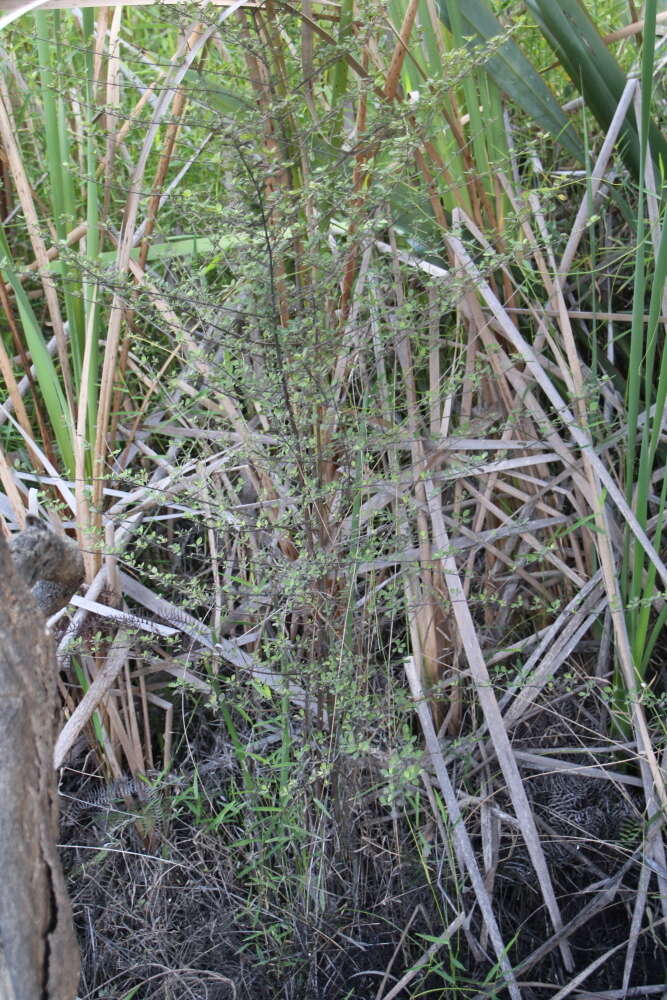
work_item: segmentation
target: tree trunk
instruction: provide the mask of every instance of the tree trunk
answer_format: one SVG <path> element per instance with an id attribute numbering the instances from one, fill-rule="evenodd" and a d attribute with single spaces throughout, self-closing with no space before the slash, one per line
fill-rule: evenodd
<path id="1" fill-rule="evenodd" d="M 58 803 L 53 758 L 58 713 L 55 652 L 45 628 L 45 620 L 27 586 L 14 565 L 4 539 L 0 541 L 0 1000 L 74 1000 L 79 978 L 79 957 L 72 924 L 72 916 L 56 845 L 58 833 Z"/>

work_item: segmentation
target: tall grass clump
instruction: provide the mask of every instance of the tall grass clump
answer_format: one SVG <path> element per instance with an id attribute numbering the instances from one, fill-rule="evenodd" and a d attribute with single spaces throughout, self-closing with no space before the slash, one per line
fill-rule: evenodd
<path id="1" fill-rule="evenodd" d="M 646 3 L 639 50 L 633 22 L 618 42 L 604 42 L 583 3 L 525 5 L 397 0 L 386 7 L 345 1 L 341 4 L 121 7 L 27 14 L 5 31 L 6 72 L 0 89 L 2 338 L 1 512 L 7 532 L 22 527 L 29 508 L 76 537 L 86 556 L 86 586 L 51 624 L 58 644 L 63 717 L 55 764 L 62 768 L 64 852 L 83 949 L 82 996 L 359 998 L 563 995 L 584 981 L 592 992 L 658 989 L 664 969 L 667 870 L 663 841 L 664 679 L 658 661 L 663 641 L 664 359 L 663 105 L 653 77 L 662 53 L 655 4 Z"/>

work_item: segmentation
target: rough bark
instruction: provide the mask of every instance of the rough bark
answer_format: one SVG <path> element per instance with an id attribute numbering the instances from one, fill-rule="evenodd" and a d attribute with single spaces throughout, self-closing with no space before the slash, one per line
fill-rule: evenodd
<path id="1" fill-rule="evenodd" d="M 27 528 L 10 539 L 9 547 L 14 564 L 32 592 L 39 606 L 47 618 L 68 604 L 73 593 L 78 589 L 84 578 L 84 565 L 82 556 L 76 543 L 71 539 L 57 535 L 48 525 L 33 514 L 28 514 L 26 520 Z"/>
<path id="2" fill-rule="evenodd" d="M 52 764 L 58 712 L 57 703 L 55 651 L 45 628 L 45 618 L 12 560 L 7 544 L 0 538 L 0 957 L 0 999 L 5 1000 L 74 1000 L 79 976 L 79 957 L 72 924 L 72 917 L 57 849 L 58 805 L 55 773 Z"/>

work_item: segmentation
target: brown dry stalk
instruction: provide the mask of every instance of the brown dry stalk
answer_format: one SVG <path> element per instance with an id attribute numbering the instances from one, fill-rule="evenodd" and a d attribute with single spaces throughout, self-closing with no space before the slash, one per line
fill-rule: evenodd
<path id="1" fill-rule="evenodd" d="M 491 900 L 478 866 L 474 850 L 468 834 L 455 791 L 451 782 L 433 724 L 421 681 L 421 671 L 414 658 L 410 657 L 403 662 L 420 724 L 424 735 L 427 751 L 441 790 L 451 825 L 451 833 L 460 867 L 467 870 L 477 901 L 511 997 L 515 1000 L 521 1000 L 521 994 L 507 955 L 507 950 L 494 915 Z"/>
<path id="2" fill-rule="evenodd" d="M 531 808 L 512 750 L 484 659 L 475 625 L 465 597 L 445 526 L 438 492 L 430 479 L 424 480 L 432 527 L 434 543 L 439 551 L 444 553 L 440 558 L 443 576 L 452 609 L 452 614 L 460 633 L 462 648 L 468 662 L 477 697 L 485 717 L 497 757 L 502 770 L 526 846 L 536 873 L 547 909 L 556 933 L 562 928 L 563 924 L 548 868 Z M 569 943 L 563 941 L 560 948 L 564 964 L 569 971 L 574 967 Z"/>
<path id="3" fill-rule="evenodd" d="M 9 113 L 9 98 L 5 87 L 0 85 L 0 138 L 7 154 L 9 166 L 24 214 L 26 226 L 36 260 L 53 330 L 55 334 L 65 393 L 70 414 L 74 413 L 74 396 L 65 333 L 55 284 L 49 268 L 49 261 L 33 199 L 32 190 L 24 168 L 21 153 L 17 144 Z"/>
<path id="4" fill-rule="evenodd" d="M 116 282 L 121 283 L 129 271 L 131 253 L 134 243 L 134 233 L 141 192 L 142 181 L 149 154 L 160 124 L 185 74 L 201 49 L 218 28 L 218 23 L 202 32 L 198 23 L 181 43 L 171 62 L 170 69 L 166 75 L 162 92 L 156 106 L 130 181 L 130 189 L 121 230 L 116 265 Z M 112 300 L 106 338 L 97 415 L 97 431 L 93 457 L 93 506 L 96 529 L 101 529 L 102 495 L 106 474 L 106 462 L 113 390 L 120 340 L 121 326 L 125 310 L 125 304 L 122 292 L 116 291 Z M 242 0 L 237 1 L 225 11 L 220 20 L 224 19 L 242 5 Z"/>

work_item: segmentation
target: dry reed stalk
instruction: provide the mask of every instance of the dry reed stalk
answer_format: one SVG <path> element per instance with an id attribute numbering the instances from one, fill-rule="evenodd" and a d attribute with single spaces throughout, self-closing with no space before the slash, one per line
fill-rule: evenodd
<path id="1" fill-rule="evenodd" d="M 201 32 L 197 23 L 180 44 L 170 63 L 170 67 L 165 76 L 164 84 L 131 177 L 116 261 L 116 280 L 119 284 L 128 273 L 142 183 L 148 157 L 160 124 L 184 76 L 199 52 L 225 19 L 242 5 L 242 0 L 236 0 L 212 26 Z M 113 389 L 120 339 L 121 325 L 125 310 L 123 295 L 116 290 L 112 300 L 106 337 L 96 425 L 97 431 L 93 457 L 93 508 L 96 512 L 94 519 L 96 527 L 100 527 L 102 491 L 106 476 L 106 461 Z"/>
<path id="2" fill-rule="evenodd" d="M 442 754 L 425 697 L 421 680 L 422 670 L 411 656 L 404 663 L 405 669 L 416 710 L 425 739 L 427 751 L 441 790 L 451 825 L 451 834 L 460 868 L 467 871 L 479 906 L 510 995 L 516 1000 L 521 1000 L 521 994 L 512 968 L 507 957 L 507 950 L 494 915 L 491 901 L 480 872 L 475 855 Z"/>
<path id="3" fill-rule="evenodd" d="M 502 770 L 523 837 L 539 882 L 541 891 L 555 931 L 561 930 L 563 923 L 533 815 L 512 751 L 481 649 L 474 622 L 464 595 L 456 564 L 450 549 L 438 495 L 432 482 L 426 478 L 425 485 L 435 546 L 444 554 L 440 558 L 444 578 L 452 608 L 452 614 L 460 633 L 462 647 L 467 658 L 478 701 L 485 717 L 498 761 Z M 563 940 L 560 949 L 565 966 L 569 971 L 574 967 L 570 946 Z"/>
<path id="4" fill-rule="evenodd" d="M 146 216 L 140 228 L 142 236 L 137 266 L 140 271 L 145 272 L 151 237 L 163 199 L 163 187 L 174 150 L 186 101 L 184 89 L 177 89 L 173 97 L 172 117 L 167 126 L 163 147 L 156 168 Z M 111 406 L 111 417 L 110 437 L 113 441 L 116 436 L 117 423 L 120 416 L 120 407 L 124 390 L 120 384 L 115 391 Z M 118 364 L 117 378 L 122 383 L 125 377 L 131 336 L 129 328 L 121 345 Z M 135 427 L 138 425 L 148 400 L 144 398 L 140 410 L 135 419 Z M 176 347 L 161 369 L 158 379 L 165 370 L 167 363 L 176 351 Z M 128 311 L 125 325 L 130 326 L 132 322 L 132 313 Z"/>
<path id="5" fill-rule="evenodd" d="M 119 40 L 123 9 L 122 4 L 113 10 L 110 29 L 99 40 L 100 51 L 104 54 L 106 42 L 106 79 L 104 83 L 104 106 L 109 109 L 104 112 L 104 130 L 106 134 L 106 145 L 104 183 L 102 202 L 101 219 L 105 221 L 108 217 L 111 195 L 111 185 L 115 158 L 118 147 L 117 138 L 118 123 L 120 119 L 120 110 L 121 96 L 119 83 L 120 67 Z M 102 81 L 100 76 L 100 86 Z"/>
<path id="6" fill-rule="evenodd" d="M 33 198 L 32 190 L 25 170 L 22 157 L 15 136 L 15 131 L 11 123 L 9 97 L 3 84 L 0 88 L 0 135 L 7 157 L 9 166 L 24 215 L 28 234 L 38 268 L 41 283 L 56 341 L 64 388 L 70 414 L 74 413 L 74 394 L 63 322 L 55 284 L 50 274 L 48 256 Z"/>
<path id="7" fill-rule="evenodd" d="M 586 452 L 587 458 L 603 484 L 612 502 L 618 509 L 635 537 L 657 570 L 662 580 L 667 584 L 667 569 L 633 513 L 611 475 L 591 448 L 590 442 L 575 420 L 569 408 L 550 379 L 530 346 L 509 321 L 500 303 L 479 272 L 461 243 L 454 237 L 448 237 L 449 241 L 462 262 L 467 273 L 488 305 L 504 335 L 522 355 L 528 372 L 546 395 L 566 427 L 576 446 Z M 524 403 L 529 404 L 548 432 L 544 435 L 557 452 L 561 452 L 565 461 L 582 492 L 588 497 L 591 486 L 582 476 L 578 469 L 578 464 L 568 448 L 563 445 L 548 416 L 531 393 L 525 378 L 511 364 L 501 348 L 497 346 L 495 352 L 506 366 L 508 379 L 522 388 Z M 590 509 L 595 509 L 594 500 L 588 504 Z"/>
<path id="8" fill-rule="evenodd" d="M 57 489 L 65 503 L 73 513 L 76 509 L 75 497 L 68 483 L 57 471 L 35 440 L 27 436 L 23 428 L 6 409 L 3 409 L 5 420 L 10 423 L 18 434 L 23 440 L 29 450 L 35 453 L 39 462 L 50 478 L 51 484 Z"/>
<path id="9" fill-rule="evenodd" d="M 125 707 L 122 695 L 122 687 L 112 687 L 99 705 L 97 710 L 108 735 L 108 746 L 110 746 L 117 761 L 122 761 L 124 757 L 128 769 L 134 774 L 141 773 L 140 763 L 135 754 L 135 747 L 123 716 Z"/>
<path id="10" fill-rule="evenodd" d="M 81 376 L 81 388 L 78 401 L 76 428 L 74 436 L 75 485 L 77 527 L 77 535 L 80 547 L 83 554 L 87 581 L 91 584 L 99 567 L 99 560 L 90 549 L 91 543 L 94 539 L 94 528 L 89 501 L 89 492 L 87 488 L 86 461 L 88 449 L 87 421 L 91 380 L 92 355 L 95 348 L 93 341 L 95 335 L 94 326 L 95 308 L 90 308 L 85 333 L 85 342 Z M 98 296 L 98 286 L 94 285 L 93 296 Z"/>
<path id="11" fill-rule="evenodd" d="M 147 694 L 146 699 L 149 703 L 154 705 L 162 710 L 165 715 L 165 722 L 163 736 L 163 753 L 162 768 L 165 773 L 169 772 L 172 762 L 172 748 L 174 707 L 172 703 L 158 696 L 151 692 Z"/>
<path id="12" fill-rule="evenodd" d="M 427 514 L 427 500 L 421 474 L 427 465 L 422 440 L 414 366 L 409 333 L 398 331 L 393 346 L 403 373 L 412 466 L 411 472 L 416 503 L 416 526 L 420 555 L 419 580 L 414 582 L 419 590 L 419 602 L 414 611 L 416 624 L 419 632 L 422 663 L 428 687 L 435 687 L 441 679 L 444 663 L 456 657 L 451 645 L 447 617 L 444 610 L 444 588 L 437 562 L 433 558 Z M 390 244 L 393 250 L 392 265 L 395 298 L 399 311 L 405 306 L 405 300 L 396 252 L 395 234 L 392 228 L 390 232 Z M 461 710 L 460 693 L 456 687 L 448 711 L 450 732 L 457 733 Z M 443 719 L 442 704 L 434 698 L 433 709 L 437 729 Z"/>
<path id="13" fill-rule="evenodd" d="M 213 511 L 209 491 L 211 485 L 210 477 L 207 477 L 203 466 L 200 462 L 199 468 L 202 484 L 202 492 L 201 497 L 203 509 L 208 527 L 207 531 L 211 562 L 211 570 L 214 592 L 214 599 L 213 634 L 219 637 L 222 618 L 222 592 L 220 573 L 220 562 L 214 524 Z M 216 660 L 214 664 L 214 672 L 217 673 L 219 669 L 219 664 Z M 229 568 L 230 573 L 233 564 L 230 559 Z"/>
<path id="14" fill-rule="evenodd" d="M 5 17 L 0 20 L 0 29 L 22 15 L 38 8 L 42 10 L 74 10 L 84 7 L 98 7 L 97 0 L 32 0 L 28 2 L 24 0 L 0 0 L 0 11 L 5 11 Z M 244 0 L 240 3 L 236 0 L 205 0 L 206 5 L 210 4 L 214 7 L 244 7 L 252 9 L 263 5 L 257 0 Z M 104 6 L 109 8 L 145 6 L 153 5 L 154 0 L 111 0 Z M 338 5 L 327 0 L 325 4 L 335 10 Z M 166 4 L 176 4 L 180 0 L 162 0 Z M 320 4 L 326 0 L 318 0 Z"/>
<path id="15" fill-rule="evenodd" d="M 14 408 L 18 421 L 28 438 L 32 439 L 34 435 L 23 399 L 16 380 L 11 362 L 4 344 L 0 339 L 0 372 L 9 395 L 9 399 Z M 29 449 L 29 455 L 37 472 L 43 471 L 43 467 L 39 461 L 38 455 Z"/>
<path id="16" fill-rule="evenodd" d="M 281 511 L 271 503 L 285 497 L 287 492 L 274 471 L 256 432 L 251 430 L 237 403 L 228 395 L 216 392 L 216 401 L 208 400 L 209 408 L 227 417 L 246 447 L 252 464 L 253 482 L 259 495 L 267 502 L 267 513 L 272 522 L 278 520 Z M 135 262 L 129 259 L 128 267 L 138 285 L 151 293 L 150 303 L 168 325 L 181 350 L 185 347 L 189 352 L 188 356 L 190 363 L 195 370 L 206 377 L 209 384 L 215 384 L 215 371 L 212 365 L 201 356 L 201 352 L 185 324 L 180 322 L 176 314 Z M 278 541 L 281 551 L 292 561 L 298 557 L 298 553 L 292 541 L 286 534 L 281 532 Z"/>
<path id="17" fill-rule="evenodd" d="M 129 664 L 126 658 L 123 668 L 124 684 L 120 690 L 120 698 L 122 706 L 122 715 L 125 720 L 125 726 L 130 746 L 130 756 L 128 761 L 133 774 L 146 774 L 146 768 L 142 740 L 140 735 L 135 703 L 137 694 L 133 689 L 131 681 Z"/>
<path id="18" fill-rule="evenodd" d="M 62 766 L 68 753 L 77 737 L 91 718 L 94 712 L 113 685 L 125 662 L 131 648 L 131 637 L 127 632 L 120 630 L 115 636 L 104 665 L 94 678 L 92 683 L 58 737 L 54 751 L 54 767 L 57 769 Z"/>
<path id="19" fill-rule="evenodd" d="M 352 296 L 359 248 L 357 239 L 355 239 L 356 227 L 354 220 L 350 220 L 348 227 L 348 239 L 350 244 L 343 269 L 343 276 L 339 308 L 340 325 L 353 328 L 356 320 L 349 318 L 351 301 L 358 301 L 358 295 Z M 369 151 L 360 143 L 355 158 L 352 184 L 355 195 L 351 206 L 352 212 L 360 212 L 364 203 L 362 192 L 368 177 L 366 163 L 369 157 Z M 355 135 L 359 137 L 365 134 L 367 115 L 367 96 L 363 81 L 360 81 L 360 92 L 355 121 Z M 367 68 L 368 56 L 365 50 L 363 66 Z"/>
<path id="20" fill-rule="evenodd" d="M 0 448 L 0 480 L 11 505 L 18 525 L 22 531 L 26 525 L 26 511 L 24 503 L 15 481 L 14 472 L 9 463 L 5 454 L 4 449 Z"/>
<path id="21" fill-rule="evenodd" d="M 530 372 L 558 410 L 576 444 L 581 448 L 588 481 L 587 487 L 582 485 L 597 526 L 595 542 L 601 561 L 618 650 L 626 685 L 632 701 L 633 721 L 641 754 L 648 764 L 656 793 L 663 807 L 667 808 L 667 792 L 652 746 L 642 706 L 638 700 L 634 670 L 611 545 L 609 524 L 606 510 L 600 507 L 597 498 L 602 494 L 599 479 L 603 482 L 614 503 L 625 517 L 630 528 L 661 575 L 663 581 L 667 581 L 665 568 L 650 541 L 640 526 L 615 483 L 592 448 L 586 427 L 579 424 L 545 373 L 532 349 L 508 320 L 498 300 L 482 277 L 458 238 L 449 237 L 448 242 L 469 275 L 475 277 L 477 292 L 482 296 L 500 324 L 504 334 L 523 356 Z M 561 314 L 571 374 L 578 390 L 575 399 L 583 399 L 583 381 L 577 354 L 572 342 L 571 331 L 561 309 Z"/>
<path id="22" fill-rule="evenodd" d="M 139 699 L 141 707 L 142 734 L 141 743 L 143 750 L 145 754 L 148 771 L 151 772 L 155 770 L 155 765 L 153 753 L 153 742 L 152 729 L 149 714 L 149 704 L 145 676 L 136 672 L 132 675 L 135 677 L 139 687 Z M 158 699 L 168 705 L 163 699 Z"/>

